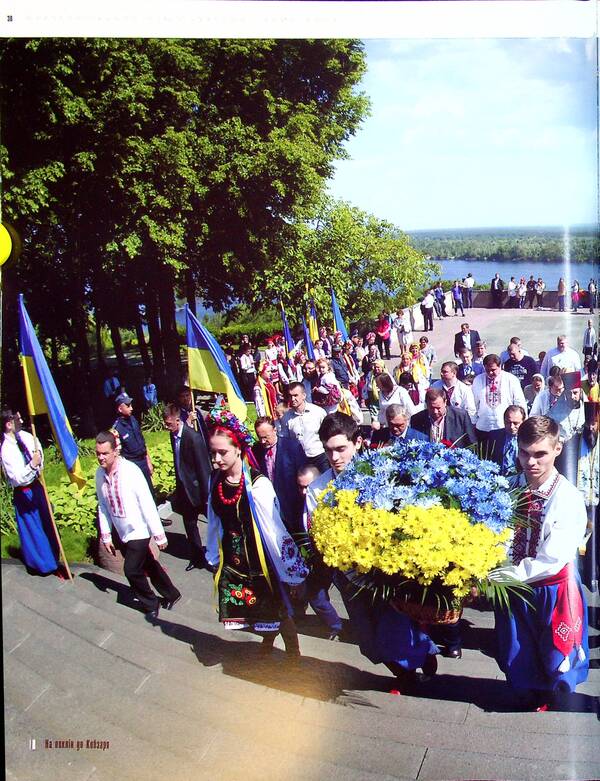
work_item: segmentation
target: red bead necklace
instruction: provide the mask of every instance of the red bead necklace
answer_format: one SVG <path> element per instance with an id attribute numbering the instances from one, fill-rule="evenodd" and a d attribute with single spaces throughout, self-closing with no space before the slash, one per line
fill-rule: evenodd
<path id="1" fill-rule="evenodd" d="M 242 472 L 240 481 L 237 489 L 234 495 L 230 498 L 225 497 L 223 491 L 223 481 L 219 481 L 217 485 L 217 492 L 220 500 L 223 504 L 228 506 L 236 504 L 239 500 L 241 496 L 244 489 L 244 475 Z"/>

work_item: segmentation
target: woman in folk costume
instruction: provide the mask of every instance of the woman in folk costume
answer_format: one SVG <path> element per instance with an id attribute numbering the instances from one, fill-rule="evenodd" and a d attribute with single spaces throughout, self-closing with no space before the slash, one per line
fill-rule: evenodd
<path id="1" fill-rule="evenodd" d="M 510 608 L 496 606 L 497 661 L 509 684 L 525 699 L 525 704 L 535 710 L 547 710 L 554 700 L 559 700 L 587 678 L 589 663 L 587 632 L 587 610 L 578 572 L 574 561 L 586 529 L 587 517 L 584 500 L 578 489 L 556 470 L 554 463 L 561 450 L 558 423 L 546 416 L 532 416 L 522 424 L 518 432 L 519 460 L 524 471 L 514 481 L 524 490 L 521 502 L 526 522 L 515 529 L 509 552 L 511 563 L 495 571 L 499 576 L 509 576 L 529 585 L 533 589 L 522 598 L 510 596 Z"/>
<path id="2" fill-rule="evenodd" d="M 407 351 L 403 351 L 400 356 L 400 363 L 393 369 L 392 374 L 394 380 L 398 385 L 400 376 L 404 373 L 409 373 L 412 377 L 413 375 L 412 367 L 413 361 L 411 354 Z"/>
<path id="3" fill-rule="evenodd" d="M 356 398 L 358 398 L 358 385 L 360 377 L 353 355 L 354 346 L 351 340 L 344 343 L 342 353 L 342 358 L 347 369 L 349 378 L 349 388 L 352 394 Z"/>
<path id="4" fill-rule="evenodd" d="M 373 420 L 377 419 L 379 408 L 379 389 L 376 381 L 378 376 L 382 374 L 386 371 L 385 362 L 382 360 L 375 360 L 371 370 L 366 374 L 365 381 L 362 392 L 363 399 L 366 403 L 367 408 Z"/>
<path id="5" fill-rule="evenodd" d="M 314 386 L 312 392 L 313 402 L 324 409 L 327 414 L 337 411 L 339 403 L 342 399 L 342 388 L 331 368 L 329 360 L 324 358 L 316 360 L 316 368 L 319 376 L 319 380 L 318 384 Z"/>
<path id="6" fill-rule="evenodd" d="M 409 312 L 401 309 L 398 312 L 396 317 L 393 322 L 393 327 L 395 328 L 397 335 L 399 349 L 401 352 L 409 347 L 413 340 L 412 326 Z"/>
<path id="7" fill-rule="evenodd" d="M 271 365 L 266 361 L 261 361 L 257 378 L 254 388 L 254 401 L 258 417 L 268 416 L 274 419 L 278 417 L 276 410 L 278 402 L 278 397 L 275 387 L 271 381 Z"/>
<path id="8" fill-rule="evenodd" d="M 425 393 L 430 384 L 430 376 L 431 372 L 428 361 L 425 356 L 421 354 L 420 345 L 415 342 L 410 345 L 409 351 L 411 358 L 411 373 L 416 384 L 419 390 L 419 401 L 423 404 L 425 397 Z"/>
<path id="9" fill-rule="evenodd" d="M 281 583 L 289 584 L 291 593 L 304 581 L 308 573 L 300 553 L 281 520 L 278 503 L 271 482 L 248 464 L 245 458 L 252 441 L 249 431 L 233 414 L 222 408 L 216 408 L 209 413 L 206 421 L 209 433 L 209 443 L 216 471 L 211 479 L 208 507 L 208 526 L 206 559 L 216 572 L 215 583 L 218 600 L 219 621 L 228 629 L 249 629 L 263 636 L 262 652 L 270 653 L 277 634 L 281 632 L 288 656 L 297 658 L 300 654 L 295 626 L 288 614 L 282 596 Z"/>

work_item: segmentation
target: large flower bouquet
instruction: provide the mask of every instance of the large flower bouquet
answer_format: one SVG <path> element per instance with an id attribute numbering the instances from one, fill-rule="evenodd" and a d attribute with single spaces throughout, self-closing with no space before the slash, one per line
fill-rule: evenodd
<path id="1" fill-rule="evenodd" d="M 441 622 L 457 620 L 462 603 L 475 585 L 487 596 L 507 602 L 507 590 L 519 588 L 516 584 L 488 577 L 506 557 L 506 544 L 516 520 L 518 498 L 494 463 L 479 459 L 472 451 L 420 441 L 408 441 L 357 456 L 323 493 L 312 518 L 311 535 L 326 564 L 342 571 L 360 586 L 377 589 L 397 607 L 425 620 Z"/>

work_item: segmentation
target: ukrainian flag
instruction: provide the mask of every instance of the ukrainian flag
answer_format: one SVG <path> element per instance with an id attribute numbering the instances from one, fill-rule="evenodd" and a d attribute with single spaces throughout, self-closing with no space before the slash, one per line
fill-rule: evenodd
<path id="1" fill-rule="evenodd" d="M 308 324 L 310 336 L 313 342 L 316 342 L 319 338 L 319 334 L 318 327 L 316 310 L 314 301 L 311 297 L 310 312 L 309 310 Z"/>
<path id="2" fill-rule="evenodd" d="M 49 419 L 55 441 L 62 455 L 70 479 L 81 488 L 87 483 L 81 472 L 78 456 L 78 449 L 61 399 L 40 346 L 33 326 L 23 302 L 23 295 L 19 294 L 19 319 L 20 351 L 29 415 L 47 414 Z"/>
<path id="3" fill-rule="evenodd" d="M 339 308 L 333 287 L 331 287 L 332 310 L 335 330 L 341 332 L 344 342 L 347 342 L 349 338 L 348 333 Z"/>
<path id="4" fill-rule="evenodd" d="M 209 331 L 201 324 L 186 305 L 186 338 L 188 353 L 188 367 L 190 386 L 197 389 L 225 395 L 231 412 L 237 416 L 240 421 L 245 421 L 247 414 L 247 406 L 240 389 L 232 373 L 226 358 L 221 348 Z"/>
<path id="5" fill-rule="evenodd" d="M 314 346 L 312 341 L 310 337 L 309 330 L 306 324 L 305 319 L 303 315 L 302 321 L 304 341 L 306 350 L 306 354 L 308 359 L 314 361 L 315 359 Z"/>
<path id="6" fill-rule="evenodd" d="M 282 319 L 283 329 L 283 333 L 286 345 L 286 352 L 288 356 L 294 351 L 295 345 L 282 301 L 280 300 L 281 313 Z"/>

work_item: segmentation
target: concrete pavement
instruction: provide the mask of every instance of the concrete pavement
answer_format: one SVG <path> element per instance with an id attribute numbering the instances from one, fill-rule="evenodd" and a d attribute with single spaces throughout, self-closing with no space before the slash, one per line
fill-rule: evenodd
<path id="1" fill-rule="evenodd" d="M 206 571 L 185 572 L 185 539 L 181 519 L 173 514 L 167 551 L 160 558 L 184 596 L 172 612 L 162 611 L 155 627 L 148 624 L 132 603 L 125 579 L 92 566 L 74 566 L 74 583 L 29 576 L 18 561 L 2 561 L 6 766 L 8 779 L 30 781 L 60 777 L 76 781 L 224 779 L 406 779 L 429 781 L 445 779 L 587 779 L 600 777 L 598 703 L 600 684 L 599 631 L 592 628 L 593 661 L 589 679 L 572 699 L 569 712 L 519 713 L 493 658 L 493 614 L 466 609 L 463 659 L 440 659 L 439 674 L 412 696 L 389 693 L 395 684 L 385 668 L 369 663 L 352 640 L 333 644 L 313 614 L 298 625 L 303 659 L 299 669 L 289 668 L 279 637 L 272 661 L 259 659 L 257 637 L 224 631 L 214 613 L 212 579 Z M 599 609 L 596 598 L 591 614 L 597 628 Z M 331 590 L 337 609 L 345 615 L 336 591 Z"/>

